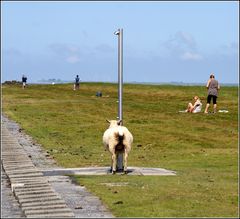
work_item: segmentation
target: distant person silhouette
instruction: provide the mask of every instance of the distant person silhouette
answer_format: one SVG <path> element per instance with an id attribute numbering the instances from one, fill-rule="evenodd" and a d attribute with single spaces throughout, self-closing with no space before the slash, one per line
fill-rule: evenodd
<path id="1" fill-rule="evenodd" d="M 25 89 L 27 82 L 27 78 L 24 74 L 22 77 L 22 88 Z"/>
<path id="2" fill-rule="evenodd" d="M 210 79 L 208 81 L 206 86 L 208 90 L 207 104 L 205 110 L 204 114 L 205 113 L 208 113 L 208 111 L 211 101 L 212 98 L 213 100 L 213 109 L 214 111 L 212 112 L 216 113 L 217 107 L 217 102 L 218 92 L 220 88 L 220 86 L 217 80 L 215 80 L 215 77 L 213 73 L 210 75 Z"/>
<path id="3" fill-rule="evenodd" d="M 76 89 L 79 90 L 80 84 L 80 79 L 78 74 L 75 79 L 74 88 L 75 91 Z"/>

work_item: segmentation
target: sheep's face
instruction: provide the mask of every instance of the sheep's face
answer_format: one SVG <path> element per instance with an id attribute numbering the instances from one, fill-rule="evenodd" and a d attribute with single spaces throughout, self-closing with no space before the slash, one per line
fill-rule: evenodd
<path id="1" fill-rule="evenodd" d="M 120 125 L 121 124 L 121 120 L 106 120 L 109 124 L 110 122 L 109 128 L 115 127 Z"/>

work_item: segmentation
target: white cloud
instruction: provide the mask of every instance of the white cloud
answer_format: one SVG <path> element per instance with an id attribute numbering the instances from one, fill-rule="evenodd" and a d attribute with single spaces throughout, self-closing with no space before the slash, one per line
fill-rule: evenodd
<path id="1" fill-rule="evenodd" d="M 193 49 L 195 49 L 196 45 L 196 42 L 193 36 L 189 33 L 182 31 L 180 31 L 176 33 L 175 36 L 175 40 L 177 40 L 179 44 L 183 44 L 187 47 Z"/>
<path id="2" fill-rule="evenodd" d="M 114 51 L 114 49 L 110 46 L 106 44 L 101 44 L 95 47 L 95 48 L 98 52 L 109 53 L 113 53 Z"/>
<path id="3" fill-rule="evenodd" d="M 64 44 L 56 43 L 57 44 L 53 44 L 49 45 L 49 47 L 52 51 L 58 55 L 65 55 L 75 53 L 79 53 L 80 51 L 80 50 L 79 46 L 75 45 Z"/>
<path id="4" fill-rule="evenodd" d="M 66 60 L 67 62 L 72 64 L 77 63 L 81 60 L 80 59 L 77 55 L 73 55 L 66 58 Z"/>
<path id="5" fill-rule="evenodd" d="M 239 53 L 238 50 L 239 46 L 237 42 L 230 42 L 230 43 L 219 46 L 218 50 L 217 51 L 218 55 L 220 52 L 220 54 L 227 55 L 237 55 Z"/>
<path id="6" fill-rule="evenodd" d="M 179 57 L 183 60 L 193 60 L 196 61 L 204 59 L 203 58 L 200 54 L 191 52 L 186 52 L 184 53 Z"/>
<path id="7" fill-rule="evenodd" d="M 57 44 L 52 44 L 48 47 L 62 60 L 66 60 L 65 61 L 72 64 L 80 62 L 81 58 L 80 60 L 81 53 L 80 48 L 78 45 L 65 44 L 61 44 L 55 43 Z"/>
<path id="8" fill-rule="evenodd" d="M 194 37 L 189 33 L 182 31 L 178 31 L 166 41 L 163 45 L 168 49 L 175 52 L 191 50 L 191 51 L 196 50 L 197 45 Z"/>
<path id="9" fill-rule="evenodd" d="M 69 52 L 74 53 L 81 51 L 80 50 L 78 46 L 68 46 L 68 48 Z"/>
<path id="10" fill-rule="evenodd" d="M 189 60 L 196 61 L 201 60 L 204 58 L 203 57 L 198 50 L 197 42 L 196 41 L 193 35 L 187 32 L 183 31 L 178 31 L 173 35 L 166 41 L 163 44 L 162 42 L 162 47 L 164 50 L 165 54 L 172 58 L 175 58 L 183 60 Z"/>

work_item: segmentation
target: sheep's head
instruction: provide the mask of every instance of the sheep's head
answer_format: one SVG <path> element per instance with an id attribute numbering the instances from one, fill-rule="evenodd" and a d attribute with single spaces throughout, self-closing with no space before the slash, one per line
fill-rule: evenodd
<path id="1" fill-rule="evenodd" d="M 115 127 L 120 125 L 122 121 L 123 120 L 106 120 L 109 124 L 110 122 L 109 128 Z"/>

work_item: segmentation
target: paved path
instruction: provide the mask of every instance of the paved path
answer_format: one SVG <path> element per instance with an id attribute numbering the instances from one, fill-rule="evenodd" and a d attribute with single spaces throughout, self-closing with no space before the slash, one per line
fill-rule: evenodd
<path id="1" fill-rule="evenodd" d="M 20 205 L 23 212 L 26 217 L 37 218 L 53 217 L 54 218 L 70 217 L 70 218 L 74 217 L 72 210 L 68 208 L 65 202 L 56 191 L 54 191 L 49 183 L 46 178 L 40 170 L 34 166 L 31 160 L 25 151 L 18 142 L 9 132 L 4 125 L 2 128 L 2 165 L 4 170 L 10 181 L 11 187 L 14 194 Z"/>
<path id="2" fill-rule="evenodd" d="M 2 199 L 1 206 L 1 218 L 25 218 L 25 217 L 20 207 L 20 206 L 12 192 L 10 182 L 5 172 L 1 166 L 1 201 Z"/>
<path id="3" fill-rule="evenodd" d="M 114 217 L 107 209 L 98 198 L 87 191 L 85 187 L 73 184 L 71 180 L 68 176 L 56 175 L 51 174 L 47 176 L 44 174 L 43 176 L 49 185 L 50 184 L 51 189 L 58 193 L 59 197 L 65 202 L 67 206 L 74 214 L 74 218 L 112 218 Z M 6 117 L 2 116 L 2 121 L 3 125 L 7 130 L 15 141 L 17 141 L 22 148 L 26 152 L 27 156 L 35 167 L 42 173 L 46 170 L 53 169 L 58 169 L 60 168 L 56 163 L 43 148 L 32 139 L 31 136 L 26 135 L 19 125 L 13 121 L 10 120 Z M 2 212 L 4 212 L 4 207 L 7 213 L 7 205 L 2 205 Z M 3 203 L 7 198 L 3 192 L 2 197 Z M 12 191 L 9 189 L 10 193 Z M 14 214 L 14 211 L 11 213 Z"/>

